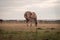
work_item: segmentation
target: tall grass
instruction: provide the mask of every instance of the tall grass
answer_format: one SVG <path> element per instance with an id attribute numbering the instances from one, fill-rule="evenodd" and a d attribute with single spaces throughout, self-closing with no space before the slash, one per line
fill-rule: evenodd
<path id="1" fill-rule="evenodd" d="M 24 31 L 10 31 L 12 32 L 1 30 L 0 28 L 0 40 L 60 40 L 60 31 L 52 30 L 48 30 L 42 31 L 43 29 L 39 31 L 37 28 L 36 32 L 32 32 Z"/>

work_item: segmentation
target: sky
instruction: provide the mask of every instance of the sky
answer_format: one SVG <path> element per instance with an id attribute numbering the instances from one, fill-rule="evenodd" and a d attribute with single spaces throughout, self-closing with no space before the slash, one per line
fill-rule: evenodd
<path id="1" fill-rule="evenodd" d="M 18 20 L 24 20 L 25 18 L 24 17 L 24 13 L 27 11 L 35 12 L 37 16 L 37 19 L 40 20 L 60 20 L 60 0 L 0 0 L 0 19 L 8 20 L 12 20 L 10 19 L 15 20 L 15 19 Z"/>

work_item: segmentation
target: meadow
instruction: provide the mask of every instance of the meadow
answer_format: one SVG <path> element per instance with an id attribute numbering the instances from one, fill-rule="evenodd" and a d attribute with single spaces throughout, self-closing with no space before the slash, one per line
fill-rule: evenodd
<path id="1" fill-rule="evenodd" d="M 28 27 L 27 28 L 26 23 L 19 23 L 21 22 L 14 23 L 16 22 L 12 23 L 14 22 L 10 23 L 6 22 L 4 23 L 0 23 L 0 40 L 60 40 L 60 24 L 54 23 L 49 24 L 51 23 L 38 23 L 38 26 L 36 27 L 35 28 L 34 23 L 32 27 Z"/>

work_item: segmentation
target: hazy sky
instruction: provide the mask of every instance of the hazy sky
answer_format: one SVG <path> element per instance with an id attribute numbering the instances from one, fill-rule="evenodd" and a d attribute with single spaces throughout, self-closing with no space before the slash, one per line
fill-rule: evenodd
<path id="1" fill-rule="evenodd" d="M 48 19 L 56 20 L 55 19 L 57 20 L 58 18 L 60 21 L 60 0 L 0 0 L 0 19 L 6 19 L 4 20 L 9 19 L 15 19 L 20 20 L 24 19 L 24 13 L 27 11 L 32 11 L 33 12 L 34 11 L 37 15 L 37 19 L 45 19 L 43 20 Z"/>

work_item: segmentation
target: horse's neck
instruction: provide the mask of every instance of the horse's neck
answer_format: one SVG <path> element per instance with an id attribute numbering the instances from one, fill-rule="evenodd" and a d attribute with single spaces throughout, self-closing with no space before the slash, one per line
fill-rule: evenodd
<path id="1" fill-rule="evenodd" d="M 26 14 L 28 18 L 32 16 L 30 15 L 32 14 L 28 13 Z"/>
<path id="2" fill-rule="evenodd" d="M 32 13 L 31 17 L 34 18 L 36 18 L 37 17 L 35 13 Z"/>

